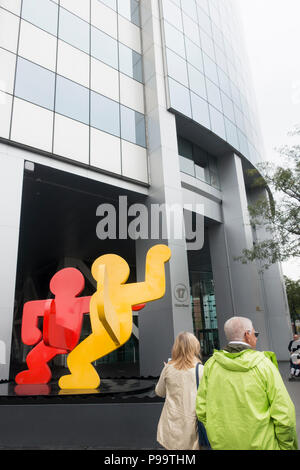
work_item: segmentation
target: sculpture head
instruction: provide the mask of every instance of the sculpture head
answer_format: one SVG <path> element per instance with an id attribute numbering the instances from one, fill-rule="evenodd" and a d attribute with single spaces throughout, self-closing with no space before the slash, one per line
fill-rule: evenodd
<path id="1" fill-rule="evenodd" d="M 69 296 L 76 296 L 82 292 L 84 288 L 85 284 L 84 277 L 80 271 L 74 268 L 64 268 L 56 273 L 52 278 L 50 282 L 50 289 L 53 294 L 57 296 L 63 294 Z"/>
<path id="2" fill-rule="evenodd" d="M 92 266 L 91 272 L 94 278 L 97 282 L 101 282 L 101 274 L 100 266 L 105 265 L 106 271 L 111 283 L 119 285 L 124 284 L 127 280 L 130 273 L 130 269 L 128 263 L 121 257 L 117 255 L 113 254 L 108 254 L 99 257 L 95 261 Z"/>

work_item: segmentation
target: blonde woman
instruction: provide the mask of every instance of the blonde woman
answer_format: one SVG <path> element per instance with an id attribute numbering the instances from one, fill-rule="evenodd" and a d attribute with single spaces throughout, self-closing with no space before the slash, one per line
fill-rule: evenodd
<path id="1" fill-rule="evenodd" d="M 166 450 L 199 450 L 198 431 L 198 424 L 195 407 L 197 393 L 196 378 L 196 366 L 199 362 L 199 379 L 200 381 L 203 373 L 203 366 L 200 359 L 200 344 L 197 338 L 192 334 L 188 332 L 182 332 L 177 336 L 172 349 L 172 359 L 166 364 L 161 374 L 155 390 L 156 394 L 161 397 L 165 398 L 165 402 L 159 422 L 157 433 L 157 440 Z"/>

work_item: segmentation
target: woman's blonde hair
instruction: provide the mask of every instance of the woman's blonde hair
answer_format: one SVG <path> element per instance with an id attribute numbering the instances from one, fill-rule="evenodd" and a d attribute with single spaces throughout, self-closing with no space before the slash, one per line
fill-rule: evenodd
<path id="1" fill-rule="evenodd" d="M 192 333 L 188 332 L 181 332 L 176 338 L 172 350 L 172 359 L 170 362 L 176 369 L 181 370 L 186 370 L 195 366 L 195 363 L 200 362 L 201 353 L 201 349 L 200 344 L 198 340 Z"/>

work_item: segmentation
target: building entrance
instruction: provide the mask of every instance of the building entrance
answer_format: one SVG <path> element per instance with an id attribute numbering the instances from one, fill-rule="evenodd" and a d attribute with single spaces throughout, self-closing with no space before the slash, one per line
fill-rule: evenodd
<path id="1" fill-rule="evenodd" d="M 21 339 L 22 316 L 24 303 L 35 300 L 52 299 L 53 295 L 49 288 L 50 281 L 54 274 L 63 268 L 70 267 L 76 268 L 84 275 L 85 287 L 79 296 L 90 296 L 95 292 L 96 284 L 91 274 L 91 266 L 95 259 L 104 254 L 113 253 L 123 257 L 130 266 L 130 277 L 127 282 L 136 282 L 136 257 L 135 242 L 130 239 L 101 240 L 97 237 L 96 228 L 99 221 L 96 212 L 99 205 L 105 203 L 112 204 L 118 212 L 119 195 L 127 196 L 128 204 L 139 201 L 140 195 L 72 174 L 35 164 L 31 171 L 25 170 L 23 186 L 16 287 L 10 368 L 10 379 L 13 379 L 18 372 L 27 369 L 26 358 L 33 346 L 24 345 Z M 102 378 L 108 377 L 139 376 L 138 312 L 134 312 L 134 323 L 132 336 L 128 343 L 111 354 L 98 360 L 95 364 Z M 67 355 L 60 354 L 49 362 L 53 379 L 57 379 L 68 372 L 66 361 Z M 79 342 L 91 334 L 91 328 L 89 315 L 85 314 Z M 43 332 L 43 317 L 39 317 L 39 329 Z"/>
<path id="2" fill-rule="evenodd" d="M 200 342 L 203 358 L 205 359 L 213 353 L 213 350 L 219 348 L 219 341 L 217 316 L 214 287 L 214 283 L 212 271 L 207 231 L 205 229 L 204 245 L 202 249 L 197 252 L 188 252 L 189 271 L 191 299 L 193 319 L 194 333 Z"/>

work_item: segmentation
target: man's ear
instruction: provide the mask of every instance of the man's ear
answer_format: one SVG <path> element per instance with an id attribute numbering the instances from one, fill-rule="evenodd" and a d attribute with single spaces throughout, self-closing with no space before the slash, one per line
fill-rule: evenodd
<path id="1" fill-rule="evenodd" d="M 249 340 L 250 338 L 249 339 L 250 335 L 250 334 L 247 330 L 244 335 L 244 339 L 247 344 L 250 344 Z"/>

